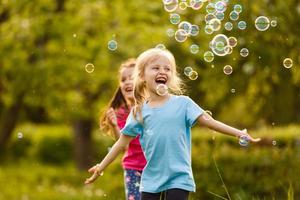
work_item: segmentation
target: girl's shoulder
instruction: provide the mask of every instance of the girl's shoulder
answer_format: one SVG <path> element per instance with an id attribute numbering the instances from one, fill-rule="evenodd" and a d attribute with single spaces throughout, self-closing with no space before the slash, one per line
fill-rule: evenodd
<path id="1" fill-rule="evenodd" d="M 181 101 L 187 101 L 191 100 L 190 97 L 189 97 L 185 95 L 172 95 L 173 99 Z"/>

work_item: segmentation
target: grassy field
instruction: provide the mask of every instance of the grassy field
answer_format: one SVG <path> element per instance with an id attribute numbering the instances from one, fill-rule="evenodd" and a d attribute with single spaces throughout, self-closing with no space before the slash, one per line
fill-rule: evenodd
<path id="1" fill-rule="evenodd" d="M 226 137 L 208 130 L 198 129 L 193 129 L 193 170 L 198 192 L 191 194 L 191 199 L 286 199 L 293 200 L 300 196 L 300 187 L 298 179 L 300 175 L 300 142 L 299 126 L 290 126 L 288 127 L 273 127 L 265 128 L 252 132 L 256 136 L 263 137 L 262 143 L 243 148 L 239 146 L 236 138 Z M 46 137 L 71 138 L 68 128 L 64 127 L 54 127 L 25 125 L 17 130 L 23 130 L 24 137 L 22 140 L 15 138 L 7 159 L 0 164 L 0 200 L 60 200 L 107 199 L 112 200 L 124 199 L 123 178 L 123 172 L 120 164 L 121 156 L 105 171 L 104 176 L 91 185 L 87 186 L 83 185 L 84 179 L 90 175 L 86 172 L 77 170 L 71 158 L 60 164 L 43 162 L 48 159 L 41 159 L 38 152 L 41 142 Z M 104 155 L 112 142 L 109 138 L 105 138 L 98 134 L 93 134 L 97 153 Z M 30 141 L 22 153 L 22 144 L 17 148 L 18 142 L 24 142 L 26 138 Z M 60 154 L 59 146 L 50 147 L 53 155 Z"/>

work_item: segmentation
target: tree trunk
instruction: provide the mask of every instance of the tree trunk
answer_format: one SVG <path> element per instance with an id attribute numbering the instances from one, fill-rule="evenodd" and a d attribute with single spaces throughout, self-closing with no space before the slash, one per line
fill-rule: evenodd
<path id="1" fill-rule="evenodd" d="M 10 106 L 4 109 L 0 117 L 0 151 L 3 152 L 6 148 L 13 131 L 16 125 L 21 108 L 23 103 L 23 99 L 24 95 L 22 94 L 17 97 L 15 102 Z"/>
<path id="2" fill-rule="evenodd" d="M 93 157 L 92 152 L 91 143 L 92 121 L 93 120 L 77 120 L 73 122 L 73 130 L 75 138 L 74 137 L 75 144 L 74 148 L 75 152 L 75 158 L 76 164 L 78 168 L 83 170 L 87 169 L 91 166 L 91 162 Z"/>

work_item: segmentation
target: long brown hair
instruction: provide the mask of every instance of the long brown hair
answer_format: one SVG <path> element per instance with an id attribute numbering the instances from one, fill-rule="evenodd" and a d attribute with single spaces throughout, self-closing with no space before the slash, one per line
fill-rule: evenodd
<path id="1" fill-rule="evenodd" d="M 134 93 L 135 105 L 133 111 L 134 116 L 138 121 L 143 122 L 142 115 L 142 111 L 141 113 L 143 103 L 145 102 L 148 96 L 148 94 L 145 83 L 143 79 L 145 68 L 148 65 L 156 59 L 162 56 L 166 57 L 170 62 L 171 64 L 171 78 L 169 86 L 170 93 L 178 95 L 182 95 L 184 91 L 183 92 L 184 85 L 177 72 L 175 59 L 173 55 L 170 51 L 156 48 L 153 48 L 146 51 L 139 55 L 138 59 L 137 57 L 136 65 L 134 73 Z"/>
<path id="2" fill-rule="evenodd" d="M 108 118 L 106 116 L 106 112 L 107 112 L 109 108 L 113 108 L 115 110 L 119 109 L 121 106 L 125 106 L 125 107 L 129 112 L 129 106 L 126 101 L 125 98 L 122 93 L 120 86 L 119 85 L 109 103 L 107 107 L 101 115 L 100 118 L 99 122 L 100 130 L 104 130 L 104 134 L 111 136 L 114 138 L 114 136 L 112 132 L 112 128 L 109 124 Z M 136 59 L 132 58 L 130 58 L 121 64 L 119 68 L 119 76 L 120 76 L 123 69 L 128 68 L 134 68 L 136 64 Z"/>

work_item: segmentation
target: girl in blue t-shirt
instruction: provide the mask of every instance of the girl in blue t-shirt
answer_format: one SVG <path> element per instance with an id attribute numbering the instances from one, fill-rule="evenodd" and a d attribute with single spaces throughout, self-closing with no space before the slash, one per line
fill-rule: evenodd
<path id="1" fill-rule="evenodd" d="M 159 200 L 162 195 L 168 200 L 187 200 L 190 192 L 195 192 L 195 186 L 191 166 L 191 127 L 197 122 L 201 125 L 225 134 L 237 137 L 244 137 L 251 142 L 259 142 L 260 138 L 256 139 L 252 138 L 245 130 L 239 130 L 216 120 L 206 113 L 192 100 L 188 97 L 182 95 L 182 83 L 177 73 L 174 56 L 168 50 L 154 49 L 150 49 L 142 53 L 138 58 L 134 74 L 134 87 L 135 107 L 132 109 L 125 126 L 121 131 L 121 135 L 108 154 L 100 164 L 95 165 L 96 169 L 91 177 L 84 182 L 87 184 L 92 183 L 129 143 L 134 138 L 139 134 L 141 143 L 147 162 L 142 174 L 140 186 L 141 196 L 141 200 Z"/>

